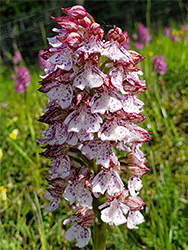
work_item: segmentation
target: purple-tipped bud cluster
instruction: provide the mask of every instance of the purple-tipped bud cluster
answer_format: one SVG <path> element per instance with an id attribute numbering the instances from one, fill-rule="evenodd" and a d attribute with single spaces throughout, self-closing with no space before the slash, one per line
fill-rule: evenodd
<path id="1" fill-rule="evenodd" d="M 144 103 L 137 98 L 136 94 L 143 93 L 146 89 L 144 80 L 140 80 L 141 70 L 135 66 L 144 59 L 141 55 L 134 51 L 125 49 L 124 45 L 128 38 L 128 34 L 116 26 L 107 33 L 107 41 L 103 40 L 104 33 L 99 24 L 95 22 L 92 16 L 81 6 L 74 7 L 62 10 L 67 16 L 52 18 L 60 25 L 60 29 L 53 29 L 56 34 L 53 38 L 48 38 L 49 46 L 41 56 L 45 60 L 51 64 L 42 78 L 40 90 L 50 99 L 44 112 L 39 121 L 49 124 L 49 128 L 42 132 L 42 138 L 37 139 L 39 143 L 46 144 L 46 150 L 40 154 L 52 160 L 52 166 L 49 170 L 49 186 L 45 194 L 46 199 L 51 202 L 44 208 L 51 212 L 58 208 L 61 198 L 66 199 L 70 204 L 77 208 L 77 212 L 63 224 L 74 223 L 65 234 L 65 238 L 69 241 L 76 239 L 78 247 L 83 247 L 88 244 L 91 235 L 90 228 L 96 221 L 97 212 L 93 210 L 93 198 L 103 198 L 104 202 L 98 208 L 101 214 L 101 220 L 111 225 L 119 225 L 127 222 L 127 228 L 136 229 L 137 225 L 145 221 L 139 210 L 143 208 L 144 201 L 138 197 L 142 184 L 140 177 L 148 172 L 145 156 L 141 150 L 142 144 L 150 140 L 150 133 L 136 124 L 146 119 L 142 114 Z M 117 151 L 124 151 L 125 158 L 119 161 Z M 127 185 L 122 181 L 121 176 L 128 177 Z"/>
<path id="2" fill-rule="evenodd" d="M 167 70 L 167 68 L 166 61 L 164 56 L 154 56 L 152 60 L 153 71 L 154 71 L 160 74 L 161 75 L 162 75 L 166 74 Z"/>

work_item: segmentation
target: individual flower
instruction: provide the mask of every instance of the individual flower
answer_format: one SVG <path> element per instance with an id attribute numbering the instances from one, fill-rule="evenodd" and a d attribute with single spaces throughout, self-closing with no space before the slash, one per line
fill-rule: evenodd
<path id="1" fill-rule="evenodd" d="M 153 71 L 157 72 L 158 73 L 161 75 L 162 75 L 166 74 L 167 70 L 166 60 L 165 60 L 164 56 L 154 56 L 152 60 Z"/>
<path id="2" fill-rule="evenodd" d="M 114 194 L 122 191 L 124 187 L 124 185 L 122 181 L 117 172 L 118 171 L 113 170 L 113 168 L 112 168 L 109 170 L 103 169 L 95 176 L 92 182 L 92 191 L 95 195 L 95 193 L 99 193 L 104 194 L 106 190 L 107 191 L 109 195 L 113 196 Z"/>
<path id="3" fill-rule="evenodd" d="M 138 211 L 130 211 L 127 219 L 127 227 L 130 229 L 138 229 L 138 227 L 136 225 L 140 224 L 144 222 L 144 218 L 142 214 L 137 210 Z"/>
<path id="4" fill-rule="evenodd" d="M 90 209 L 86 207 L 83 206 L 83 207 L 78 208 L 78 211 L 74 213 L 74 215 L 68 219 L 64 220 L 63 224 L 65 225 L 69 223 L 77 222 L 77 223 L 72 225 L 66 232 L 65 234 L 65 238 L 69 241 L 76 239 L 77 243 L 75 244 L 80 248 L 81 248 L 87 245 L 89 242 L 91 236 L 91 232 L 90 227 L 94 224 L 96 219 L 92 209 Z"/>
<path id="5" fill-rule="evenodd" d="M 127 222 L 127 220 L 125 216 L 129 210 L 129 207 L 125 205 L 116 199 L 115 198 L 112 202 L 108 202 L 102 206 L 100 206 L 100 209 L 104 207 L 104 205 L 108 205 L 110 206 L 102 210 L 101 214 L 101 218 L 102 220 L 110 225 L 113 225 L 118 226 Z"/>
<path id="6" fill-rule="evenodd" d="M 113 148 L 110 142 L 108 141 L 102 141 L 95 139 L 91 141 L 90 141 L 82 147 L 82 151 L 80 151 L 90 159 L 92 159 L 96 158 L 96 164 L 104 166 L 105 168 L 109 168 L 110 164 L 110 160 L 112 160 L 115 165 L 118 163 L 118 160 L 116 156 Z"/>

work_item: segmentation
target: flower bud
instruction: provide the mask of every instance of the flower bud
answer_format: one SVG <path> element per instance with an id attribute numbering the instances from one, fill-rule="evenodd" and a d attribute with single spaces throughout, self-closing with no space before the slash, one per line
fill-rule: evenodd
<path id="1" fill-rule="evenodd" d="M 79 19 L 78 21 L 79 25 L 80 25 L 85 28 L 86 28 L 90 27 L 92 23 L 91 18 L 90 20 L 87 16 L 82 19 Z"/>
<path id="2" fill-rule="evenodd" d="M 63 122 L 67 116 L 68 113 L 67 113 L 65 109 L 64 111 L 58 104 L 51 107 L 51 108 L 44 113 L 45 114 L 41 116 L 38 121 L 48 124 L 51 124 Z"/>
<path id="3" fill-rule="evenodd" d="M 92 23 L 92 25 L 86 29 L 85 34 L 84 32 L 84 37 L 86 38 L 90 38 L 92 36 L 99 36 L 97 37 L 101 40 L 102 39 L 104 35 L 104 31 L 103 31 L 98 23 Z"/>
<path id="4" fill-rule="evenodd" d="M 82 207 L 76 212 L 75 212 L 74 216 L 79 218 L 80 220 L 79 224 L 83 227 L 86 228 L 87 228 L 91 227 L 94 223 L 96 219 L 94 214 L 93 210 L 88 208 L 89 207 L 84 206 Z"/>
<path id="5" fill-rule="evenodd" d="M 59 24 L 61 28 L 69 32 L 76 32 L 78 29 L 78 24 L 77 20 L 69 16 L 66 16 L 62 17 L 58 17 L 56 18 L 52 17 L 52 19 L 53 19 Z"/>
<path id="6" fill-rule="evenodd" d="M 76 19 L 80 19 L 84 18 L 87 14 L 87 13 L 84 7 L 79 5 L 74 6 L 69 8 L 64 9 L 66 8 L 61 8 L 62 12 Z"/>
<path id="7" fill-rule="evenodd" d="M 142 61 L 143 59 L 144 61 L 144 57 L 143 57 L 138 53 L 136 51 L 130 50 L 128 51 L 131 56 L 132 59 L 135 64 L 135 65 Z"/>
<path id="8" fill-rule="evenodd" d="M 125 204 L 130 207 L 130 210 L 133 211 L 140 210 L 143 206 L 144 204 L 145 206 L 145 202 L 139 197 L 137 196 L 131 197 L 133 196 L 128 196 L 125 200 Z"/>
<path id="9" fill-rule="evenodd" d="M 82 41 L 82 36 L 79 34 L 75 32 L 71 32 L 62 42 L 72 48 L 76 49 L 78 46 Z M 57 38 L 59 41 L 58 37 Z"/>
<path id="10" fill-rule="evenodd" d="M 135 177 L 140 177 L 145 174 L 149 171 L 151 170 L 149 169 L 145 166 L 145 162 L 144 160 L 142 161 L 137 158 L 132 152 L 128 152 L 130 153 L 127 153 L 125 162 L 127 163 L 126 170 L 130 175 L 130 176 Z"/>
<path id="11" fill-rule="evenodd" d="M 128 33 L 126 32 L 121 32 L 123 31 L 119 28 L 115 26 L 114 27 L 114 28 L 109 31 L 107 35 L 107 40 L 111 41 L 112 40 L 116 41 L 120 44 L 122 45 L 122 44 L 126 43 L 126 41 L 128 37 Z"/>
<path id="12" fill-rule="evenodd" d="M 120 36 L 122 34 L 122 30 L 119 28 L 115 26 L 114 27 L 114 28 L 108 31 L 107 35 L 107 39 L 110 41 L 111 40 L 117 40 Z"/>
<path id="13" fill-rule="evenodd" d="M 48 145 L 44 148 L 47 148 L 46 151 L 45 151 L 39 154 L 47 158 L 51 158 L 53 159 L 63 155 L 66 155 L 68 151 L 70 146 L 68 144 L 63 144 L 65 145 Z"/>

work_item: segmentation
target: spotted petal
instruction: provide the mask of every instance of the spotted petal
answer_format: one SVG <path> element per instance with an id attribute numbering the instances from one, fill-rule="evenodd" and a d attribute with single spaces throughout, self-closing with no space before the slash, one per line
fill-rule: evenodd
<path id="1" fill-rule="evenodd" d="M 101 170 L 94 178 L 92 182 L 92 192 L 95 193 L 100 193 L 104 194 L 104 193 L 107 189 L 108 194 L 112 196 L 116 193 L 121 192 L 124 186 L 124 185 L 116 171 L 112 170 L 111 171 L 107 170 Z"/>
<path id="2" fill-rule="evenodd" d="M 88 157 L 89 159 L 93 159 L 96 158 L 96 164 L 98 165 L 102 165 L 106 168 L 108 168 L 110 163 L 110 157 L 114 163 L 115 164 L 117 164 L 118 160 L 116 156 L 115 155 L 112 145 L 108 142 L 96 141 L 91 141 L 82 147 L 82 153 Z"/>
<path id="3" fill-rule="evenodd" d="M 78 88 L 82 90 L 86 87 L 89 87 L 90 89 L 99 87 L 103 84 L 103 80 L 101 76 L 94 72 L 90 69 L 85 69 L 83 72 L 74 79 L 73 86 L 74 87 Z"/>
<path id="4" fill-rule="evenodd" d="M 120 101 L 114 97 L 110 96 L 110 94 L 106 92 L 104 92 L 100 94 L 97 93 L 94 95 L 90 103 L 91 107 L 91 112 L 94 113 L 99 113 L 103 114 L 107 111 L 114 112 L 121 109 L 122 107 L 122 105 Z M 100 98 L 99 96 L 100 95 Z"/>
<path id="5" fill-rule="evenodd" d="M 140 224 L 144 222 L 144 218 L 142 214 L 137 210 L 138 211 L 130 211 L 127 219 L 127 227 L 130 229 L 138 229 L 138 227 L 136 225 Z"/>
<path id="6" fill-rule="evenodd" d="M 55 210 L 59 207 L 59 203 L 60 199 L 59 198 L 55 198 L 46 190 L 44 195 L 44 199 L 45 198 L 50 201 L 51 201 L 51 204 L 50 205 L 46 205 L 44 206 L 45 210 L 47 210 L 49 212 L 53 212 Z"/>
<path id="7" fill-rule="evenodd" d="M 48 129 L 42 132 L 42 134 L 46 134 L 44 138 L 38 138 L 37 141 L 38 142 L 41 144 L 45 144 L 46 143 L 50 145 L 61 145 L 65 142 L 67 138 L 67 134 L 66 127 L 64 127 L 62 128 L 60 123 L 56 125 L 51 125 Z"/>
<path id="8" fill-rule="evenodd" d="M 126 50 L 122 50 L 120 45 L 119 44 L 119 43 L 112 41 L 108 42 L 104 45 L 104 48 L 101 54 L 101 55 L 109 57 L 110 59 L 115 61 L 124 60 L 125 62 L 129 62 L 130 59 L 129 54 Z"/>
<path id="9" fill-rule="evenodd" d="M 105 194 L 103 193 L 107 190 L 108 186 L 109 183 L 111 178 L 111 174 L 103 170 L 101 170 L 94 178 L 92 182 L 92 192 L 95 193 L 100 193 Z"/>
<path id="10" fill-rule="evenodd" d="M 72 51 L 67 47 L 62 50 L 64 51 L 58 51 L 48 59 L 49 62 L 56 65 L 60 68 L 64 70 L 68 71 L 72 68 L 73 64 L 73 61 L 71 55 L 72 55 Z"/>
<path id="11" fill-rule="evenodd" d="M 52 100 L 58 100 L 58 102 L 62 109 L 68 108 L 71 105 L 73 96 L 73 92 L 72 88 L 70 84 L 66 85 L 60 84 L 59 86 L 52 88 L 48 93 L 47 91 L 46 96 L 50 98 Z"/>
<path id="12" fill-rule="evenodd" d="M 131 134 L 129 129 L 124 126 L 118 125 L 115 121 L 111 122 L 112 121 L 106 121 L 103 125 L 98 133 L 98 137 L 103 141 L 121 141 L 131 137 L 132 134 Z"/>
<path id="13" fill-rule="evenodd" d="M 138 195 L 139 193 L 140 192 L 136 192 L 134 191 L 138 191 L 143 187 L 141 179 L 136 177 L 130 177 L 128 183 L 128 189 L 131 195 L 132 197 L 133 195 L 133 197 Z"/>
<path id="14" fill-rule="evenodd" d="M 92 114 L 86 109 L 81 109 L 79 114 L 75 113 L 76 114 L 73 119 L 69 122 L 68 128 L 68 132 L 80 132 L 82 128 L 84 130 L 88 133 L 94 133 L 99 131 L 100 127 L 100 123 L 102 123 L 102 118 L 97 114 Z M 67 121 L 67 120 L 65 121 L 66 123 Z M 68 119 L 68 117 L 66 118 Z"/>
<path id="15" fill-rule="evenodd" d="M 70 167 L 71 169 L 70 158 L 68 156 L 64 156 L 64 157 L 57 158 L 52 161 L 53 165 L 54 164 L 52 169 L 48 169 L 50 170 L 48 171 L 51 175 L 50 178 L 52 178 L 52 179 L 60 177 L 61 178 L 65 178 L 70 175 Z"/>
<path id="16" fill-rule="evenodd" d="M 109 73 L 109 74 L 111 77 L 111 82 L 114 87 L 119 91 L 121 91 L 122 94 L 126 94 L 125 90 L 123 88 L 123 81 L 124 73 L 118 68 L 114 68 L 116 69 L 112 69 Z"/>
<path id="17" fill-rule="evenodd" d="M 111 179 L 109 183 L 107 191 L 110 196 L 112 196 L 116 193 L 118 193 L 122 191 L 124 187 L 124 185 L 120 177 L 117 172 L 113 170 L 112 172 Z"/>
<path id="18" fill-rule="evenodd" d="M 77 243 L 76 244 L 77 247 L 82 248 L 88 244 L 91 236 L 91 232 L 89 228 L 84 228 L 78 224 L 76 224 L 72 225 L 66 232 L 65 235 L 65 239 L 69 241 L 71 241 L 75 239 L 76 239 Z"/>
<path id="19" fill-rule="evenodd" d="M 144 103 L 131 94 L 130 94 L 126 96 L 126 99 L 122 102 L 123 108 L 126 113 L 134 113 L 138 114 L 142 112 L 144 110 L 140 110 L 144 104 Z"/>
<path id="20" fill-rule="evenodd" d="M 115 198 L 110 204 L 110 206 L 106 208 L 101 211 L 101 220 L 111 225 L 115 224 L 113 225 L 120 226 L 118 225 L 123 224 L 127 221 L 125 216 L 124 216 L 122 211 L 119 205 L 117 200 Z"/>
<path id="21" fill-rule="evenodd" d="M 84 205 L 91 208 L 92 206 L 92 199 L 93 201 L 90 191 L 85 188 L 83 182 L 73 183 L 70 182 L 67 186 L 63 194 L 63 196 L 66 200 L 70 201 L 69 202 L 71 206 L 75 201 L 81 206 L 85 206 Z"/>
<path id="22" fill-rule="evenodd" d="M 77 53 L 82 52 L 91 54 L 92 53 L 101 53 L 103 50 L 102 43 L 101 41 L 96 38 L 98 37 L 91 37 L 89 40 L 85 41 L 81 44 L 80 45 L 81 47 L 76 51 Z"/>

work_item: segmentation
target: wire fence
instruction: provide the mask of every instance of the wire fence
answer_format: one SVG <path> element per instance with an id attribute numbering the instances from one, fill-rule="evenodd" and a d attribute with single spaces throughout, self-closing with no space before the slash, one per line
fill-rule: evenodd
<path id="1" fill-rule="evenodd" d="M 97 22 L 101 24 L 102 28 L 106 30 L 116 25 L 128 31 L 136 29 L 136 24 L 139 23 L 154 27 L 160 23 L 164 26 L 168 26 L 170 21 L 172 20 L 183 23 L 186 19 L 187 13 L 187 1 L 180 0 L 174 1 L 168 1 L 162 0 L 158 1 L 154 0 L 134 0 L 130 1 L 122 0 L 105 0 L 107 1 L 100 0 L 63 0 L 59 1 L 55 0 L 46 0 L 41 1 L 33 0 L 19 0 L 15 1 L 7 0 L 1 4 L 0 16 L 1 20 L 0 27 L 0 47 L 1 57 L 6 64 L 11 65 L 11 61 L 6 52 L 12 54 L 14 53 L 13 42 L 15 43 L 25 59 L 26 63 L 33 64 L 37 61 L 37 55 L 39 50 L 47 46 L 46 37 L 53 36 L 52 28 L 57 26 L 56 22 L 51 19 L 51 16 L 57 17 L 62 15 L 61 7 L 67 8 L 76 4 L 82 4 L 86 9 L 93 16 Z"/>

